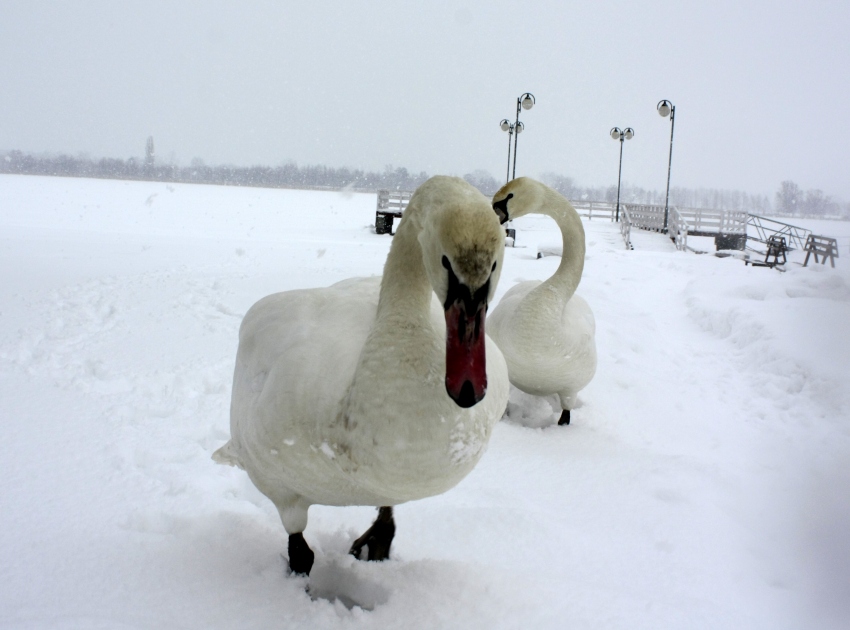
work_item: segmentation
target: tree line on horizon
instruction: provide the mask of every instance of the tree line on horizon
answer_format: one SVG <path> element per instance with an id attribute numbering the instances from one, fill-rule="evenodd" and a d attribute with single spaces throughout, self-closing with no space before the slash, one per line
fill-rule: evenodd
<path id="1" fill-rule="evenodd" d="M 276 188 L 304 188 L 371 192 L 379 189 L 400 190 L 414 190 L 430 177 L 427 172 L 411 173 L 405 168 L 388 166 L 381 172 L 313 165 L 299 166 L 294 161 L 277 166 L 258 166 L 208 165 L 198 158 L 193 159 L 189 166 L 156 163 L 154 156 L 152 139 L 148 138 L 145 159 L 91 158 L 84 155 L 34 155 L 15 150 L 0 154 L 0 173 L 137 180 Z M 837 202 L 819 190 L 803 191 L 792 181 L 782 181 L 773 205 L 767 196 L 735 191 L 706 188 L 692 189 L 671 186 L 669 203 L 673 206 L 743 211 L 752 214 L 786 216 L 850 217 L 850 204 Z M 617 189 L 615 185 L 591 187 L 577 186 L 572 178 L 549 172 L 540 176 L 542 181 L 569 199 L 574 200 L 617 202 Z M 666 193 L 626 184 L 620 190 L 620 202 L 664 205 Z M 502 184 L 485 170 L 477 170 L 462 177 L 490 197 Z"/>
<path id="2" fill-rule="evenodd" d="M 850 204 L 838 202 L 818 189 L 811 189 L 804 191 L 793 181 L 788 180 L 781 182 L 780 187 L 776 194 L 776 213 L 788 216 L 810 216 L 833 217 L 838 216 L 844 218 L 850 217 Z"/>
<path id="3" fill-rule="evenodd" d="M 430 177 L 426 173 L 412 174 L 404 168 L 387 167 L 383 173 L 344 168 L 334 168 L 318 165 L 298 166 L 294 161 L 274 167 L 266 166 L 241 167 L 229 165 L 208 165 L 198 158 L 193 159 L 189 166 L 156 163 L 148 154 L 144 160 L 109 158 L 93 159 L 86 156 L 52 155 L 32 155 L 10 150 L 0 158 L 0 173 L 138 180 L 278 188 L 351 189 L 369 191 L 384 189 L 413 190 Z"/>

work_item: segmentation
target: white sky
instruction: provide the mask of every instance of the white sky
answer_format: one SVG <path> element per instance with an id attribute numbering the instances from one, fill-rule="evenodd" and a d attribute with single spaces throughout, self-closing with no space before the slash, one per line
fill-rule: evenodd
<path id="1" fill-rule="evenodd" d="M 665 187 L 670 123 L 655 112 L 656 102 L 665 97 L 677 105 L 672 186 L 734 188 L 772 196 L 783 178 L 850 200 L 845 154 L 850 66 L 850 4 L 844 0 L 577 2 L 562 0 L 520 2 L 436 0 L 417 3 L 349 1 L 77 1 L 0 0 L 0 148 L 117 157 L 142 156 L 147 135 L 154 136 L 158 158 L 187 164 L 196 156 L 208 163 L 277 165 L 286 161 L 381 170 L 387 165 L 458 176 L 482 168 L 501 180 L 507 166 L 507 135 L 497 127 L 502 118 L 514 116 L 517 95 L 531 90 L 538 105 L 520 115 L 527 128 L 519 139 L 518 176 L 554 171 L 574 178 L 579 185 L 616 184 L 618 145 L 607 134 L 612 126 L 633 126 L 637 135 L 624 146 L 623 181 L 659 191 Z"/>

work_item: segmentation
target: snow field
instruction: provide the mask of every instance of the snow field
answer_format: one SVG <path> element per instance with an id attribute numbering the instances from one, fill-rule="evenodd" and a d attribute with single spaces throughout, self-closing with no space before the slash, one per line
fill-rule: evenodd
<path id="1" fill-rule="evenodd" d="M 0 450 L 0 626 L 10 628 L 448 627 L 453 628 L 843 628 L 850 594 L 850 414 L 848 408 L 850 281 L 845 258 L 835 268 L 790 264 L 786 273 L 743 266 L 742 261 L 677 252 L 663 236 L 633 232 L 636 251 L 625 251 L 615 224 L 585 220 L 588 252 L 580 293 L 596 312 L 599 367 L 568 427 L 557 427 L 551 401 L 513 391 L 507 417 L 497 426 L 487 454 L 469 477 L 445 495 L 397 507 L 393 560 L 383 563 L 359 563 L 345 553 L 374 517 L 373 509 L 312 507 L 306 537 L 318 556 L 310 579 L 285 575 L 286 537 L 273 505 L 253 488 L 244 472 L 212 464 L 209 455 L 229 437 L 229 397 L 239 321 L 252 302 L 273 291 L 330 284 L 348 276 L 380 274 L 392 237 L 374 235 L 374 195 L 5 176 L 0 184 L 3 294 L 0 300 L 0 412 L 6 432 Z M 539 245 L 558 241 L 553 222 L 542 216 L 516 220 L 517 248 L 508 248 L 498 298 L 517 280 L 548 277 L 558 265 L 558 257 L 536 258 Z M 838 237 L 844 256 L 850 242 L 848 223 L 828 224 L 817 232 Z"/>

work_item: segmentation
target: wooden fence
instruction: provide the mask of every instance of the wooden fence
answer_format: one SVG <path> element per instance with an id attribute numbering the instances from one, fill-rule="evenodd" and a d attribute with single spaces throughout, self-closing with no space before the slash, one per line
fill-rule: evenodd
<path id="1" fill-rule="evenodd" d="M 714 236 L 727 242 L 734 243 L 737 248 L 742 249 L 745 242 L 747 231 L 747 213 L 739 211 L 718 210 L 670 206 L 665 210 L 665 206 L 653 204 L 621 204 L 621 221 L 628 221 L 631 227 L 660 232 L 666 232 L 679 250 L 687 249 L 687 235 L 704 236 Z M 626 239 L 626 246 L 631 248 L 631 241 Z M 625 239 L 625 231 L 621 228 Z"/>
<path id="2" fill-rule="evenodd" d="M 591 220 L 595 218 L 613 221 L 616 215 L 616 203 L 599 201 L 571 200 L 570 202 L 579 214 Z M 621 213 L 623 205 L 621 203 Z"/>
<path id="3" fill-rule="evenodd" d="M 632 226 L 647 230 L 660 231 L 664 229 L 665 210 L 664 206 L 646 204 L 625 204 L 621 203 L 621 213 L 623 208 L 627 208 Z"/>
<path id="4" fill-rule="evenodd" d="M 627 208 L 621 206 L 620 213 L 621 211 L 620 224 L 620 231 L 627 248 L 631 250 L 634 248 L 631 242 L 631 229 L 632 221 Z"/>
<path id="5" fill-rule="evenodd" d="M 675 244 L 678 251 L 683 251 L 687 249 L 687 237 L 691 230 L 690 226 L 683 216 L 676 207 L 669 208 L 668 227 L 668 234 Z"/>
<path id="6" fill-rule="evenodd" d="M 689 233 L 698 236 L 713 236 L 718 234 L 729 235 L 742 235 L 747 233 L 747 213 L 742 211 L 720 210 L 677 207 L 677 209 L 689 226 Z"/>

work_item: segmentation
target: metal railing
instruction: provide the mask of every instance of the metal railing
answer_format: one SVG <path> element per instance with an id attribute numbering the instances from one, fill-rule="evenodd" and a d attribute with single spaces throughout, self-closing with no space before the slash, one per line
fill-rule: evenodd
<path id="1" fill-rule="evenodd" d="M 755 232 L 755 236 L 749 236 L 749 240 L 755 240 L 764 244 L 767 244 L 772 236 L 776 235 L 785 237 L 789 250 L 798 249 L 803 249 L 808 238 L 812 231 L 807 229 L 785 223 L 756 215 L 747 215 L 747 225 L 753 227 Z"/>

